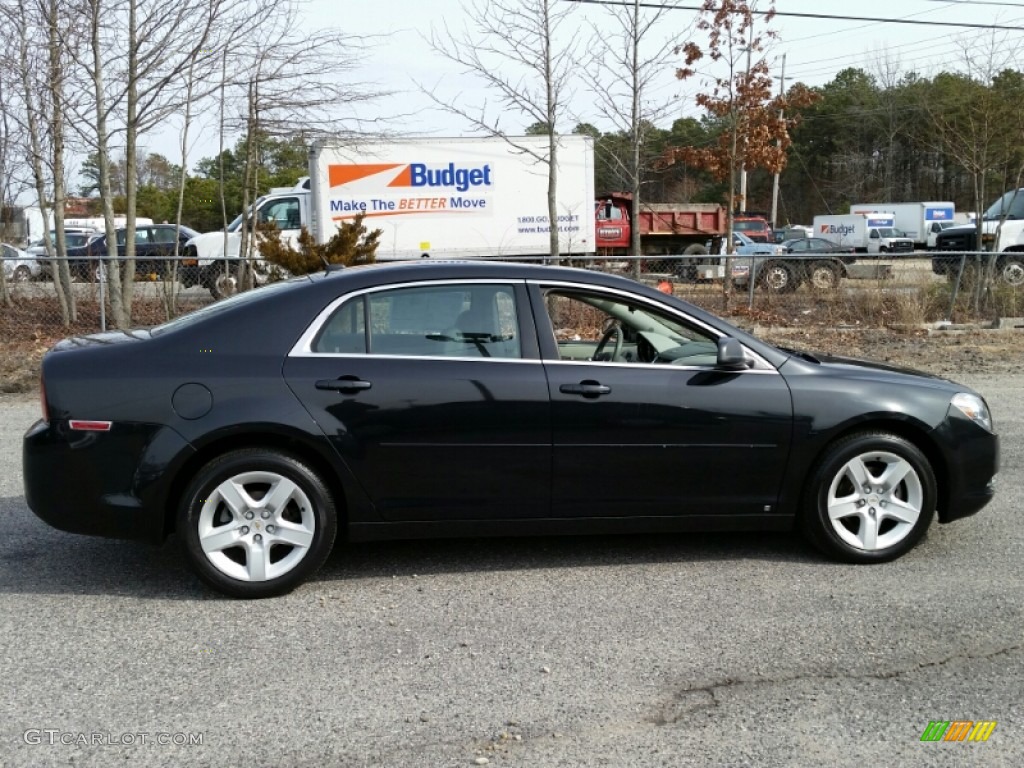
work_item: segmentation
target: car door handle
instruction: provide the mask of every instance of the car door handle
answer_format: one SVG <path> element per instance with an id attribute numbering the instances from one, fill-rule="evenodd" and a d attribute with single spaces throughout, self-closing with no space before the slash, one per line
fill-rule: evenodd
<path id="1" fill-rule="evenodd" d="M 354 376 L 344 376 L 336 379 L 327 379 L 317 380 L 315 384 L 316 389 L 349 393 L 370 389 L 373 383 L 362 380 Z"/>
<path id="2" fill-rule="evenodd" d="M 598 382 L 589 380 L 574 384 L 563 384 L 559 386 L 559 391 L 564 394 L 576 394 L 591 398 L 597 397 L 611 393 L 611 388 Z"/>

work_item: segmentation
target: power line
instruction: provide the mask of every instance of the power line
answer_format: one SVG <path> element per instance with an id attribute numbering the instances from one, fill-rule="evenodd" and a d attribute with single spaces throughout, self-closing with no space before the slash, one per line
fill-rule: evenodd
<path id="1" fill-rule="evenodd" d="M 976 23 L 914 20 L 906 18 L 865 17 L 829 14 L 774 11 L 774 16 L 824 20 L 861 21 L 891 24 L 900 24 L 981 29 L 994 29 L 1024 31 L 1024 26 L 1008 26 L 1000 24 L 980 24 Z M 567 2 L 582 3 L 604 6 L 640 7 L 662 10 L 687 10 L 699 12 L 703 11 L 703 7 L 649 2 L 634 3 L 629 0 L 564 0 Z M 751 14 L 765 16 L 773 11 L 764 11 L 750 10 Z"/>
<path id="2" fill-rule="evenodd" d="M 948 5 L 963 5 L 974 6 L 978 5 L 1007 7 L 1018 8 L 1024 8 L 1024 4 L 1007 2 L 998 2 L 991 0 L 923 0 L 926 2 L 939 2 Z"/>

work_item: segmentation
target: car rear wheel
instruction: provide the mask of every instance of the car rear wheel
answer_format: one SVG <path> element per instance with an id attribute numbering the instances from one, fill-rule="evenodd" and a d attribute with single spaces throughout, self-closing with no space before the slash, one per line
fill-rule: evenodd
<path id="1" fill-rule="evenodd" d="M 802 530 L 818 548 L 835 559 L 857 563 L 883 562 L 897 558 L 915 546 L 925 533 L 934 514 L 937 496 L 935 475 L 929 461 L 916 446 L 899 436 L 880 432 L 861 432 L 838 441 L 829 448 L 813 471 L 801 512 Z"/>
<path id="2" fill-rule="evenodd" d="M 12 277 L 14 282 L 28 282 L 31 278 L 31 270 L 27 265 L 21 264 L 14 269 Z"/>
<path id="3" fill-rule="evenodd" d="M 178 515 L 178 532 L 187 557 L 200 578 L 216 590 L 234 597 L 265 598 L 289 592 L 318 570 L 332 550 L 337 528 L 337 512 L 330 492 L 316 472 L 294 457 L 269 449 L 244 449 L 222 455 L 202 468 L 187 488 Z"/>

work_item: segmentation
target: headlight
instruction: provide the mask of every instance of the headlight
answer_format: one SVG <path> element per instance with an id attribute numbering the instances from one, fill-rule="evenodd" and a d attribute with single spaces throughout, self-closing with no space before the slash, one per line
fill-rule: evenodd
<path id="1" fill-rule="evenodd" d="M 968 418 L 982 426 L 990 432 L 994 431 L 991 416 L 985 401 L 980 397 L 976 395 L 967 393 L 957 393 L 951 400 L 951 404 L 961 411 Z"/>

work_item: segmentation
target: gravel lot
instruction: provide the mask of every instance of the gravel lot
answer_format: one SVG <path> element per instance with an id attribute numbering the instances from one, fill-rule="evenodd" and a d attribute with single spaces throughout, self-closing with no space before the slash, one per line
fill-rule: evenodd
<path id="1" fill-rule="evenodd" d="M 5 694 L 0 701 L 0 765 L 377 766 L 576 766 L 802 765 L 815 766 L 1024 766 L 1024 527 L 1018 523 L 1024 503 L 1024 426 L 1019 375 L 959 376 L 988 396 L 1004 444 L 999 496 L 976 517 L 933 529 L 921 547 L 896 563 L 871 567 L 828 564 L 791 535 L 701 535 L 483 540 L 340 545 L 318 578 L 284 599 L 248 603 L 223 600 L 201 587 L 186 569 L 173 540 L 161 547 L 78 537 L 49 529 L 28 511 L 22 493 L 19 439 L 39 411 L 35 397 L 0 395 L 0 654 Z M 929 720 L 998 720 L 988 743 L 920 743 Z"/>

